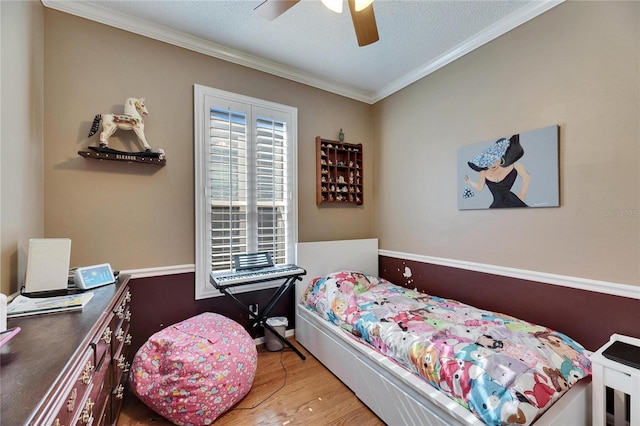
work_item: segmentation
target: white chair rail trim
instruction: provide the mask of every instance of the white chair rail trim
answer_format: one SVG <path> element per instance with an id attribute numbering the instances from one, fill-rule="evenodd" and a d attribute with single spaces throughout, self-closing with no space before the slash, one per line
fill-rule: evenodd
<path id="1" fill-rule="evenodd" d="M 121 270 L 119 274 L 126 274 L 130 275 L 131 279 L 135 279 L 151 277 L 158 277 L 186 273 L 196 273 L 195 264 L 188 264 L 186 265 L 179 265 L 160 267 L 147 268 L 143 269 Z M 282 280 L 273 280 L 267 282 L 251 284 L 239 287 L 232 292 L 234 293 L 242 293 L 278 287 Z M 212 286 L 208 287 L 204 296 L 199 298 L 200 299 L 223 296 L 223 293 L 219 291 Z"/>
<path id="2" fill-rule="evenodd" d="M 151 277 L 171 275 L 186 273 L 195 273 L 195 264 L 187 264 L 185 265 L 179 265 L 159 267 L 147 268 L 141 269 L 121 270 L 119 274 L 126 274 L 130 275 L 132 280 L 133 279 Z"/>
<path id="3" fill-rule="evenodd" d="M 477 263 L 453 259 L 435 257 L 387 250 L 378 250 L 378 255 L 456 268 L 526 280 L 596 292 L 635 299 L 640 299 L 640 287 L 624 284 L 560 275 L 501 266 Z"/>
<path id="4" fill-rule="evenodd" d="M 640 300 L 640 287 L 630 285 L 548 273 L 465 261 L 386 250 L 380 249 L 378 255 L 456 268 L 532 281 L 601 293 Z M 131 275 L 131 279 L 187 273 L 195 273 L 195 264 L 187 264 L 152 268 L 124 270 L 119 273 Z"/>

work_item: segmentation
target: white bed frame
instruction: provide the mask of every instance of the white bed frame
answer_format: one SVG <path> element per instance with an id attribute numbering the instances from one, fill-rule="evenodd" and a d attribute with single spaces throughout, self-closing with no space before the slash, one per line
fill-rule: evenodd
<path id="1" fill-rule="evenodd" d="M 300 297 L 310 282 L 315 278 L 341 269 L 356 270 L 378 276 L 378 243 L 377 239 L 297 243 L 296 263 L 308 272 L 302 281 L 296 284 L 296 316 L 295 339 L 355 393 L 357 397 L 388 425 L 483 425 L 481 421 L 470 412 L 416 376 L 365 345 L 357 342 L 338 327 L 325 321 L 299 304 Z M 536 426 L 547 425 L 578 426 L 591 424 L 591 382 L 587 379 L 576 384 L 535 422 Z"/>

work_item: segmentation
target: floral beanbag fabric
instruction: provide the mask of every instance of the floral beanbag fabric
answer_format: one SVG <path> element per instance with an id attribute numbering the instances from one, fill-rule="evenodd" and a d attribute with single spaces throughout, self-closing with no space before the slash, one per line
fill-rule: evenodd
<path id="1" fill-rule="evenodd" d="M 241 325 L 221 315 L 213 313 L 204 313 L 163 329 L 150 337 L 135 355 L 130 374 L 130 384 L 138 398 L 159 414 L 177 425 L 208 425 L 242 399 L 252 387 L 257 367 L 257 353 L 254 341 Z"/>

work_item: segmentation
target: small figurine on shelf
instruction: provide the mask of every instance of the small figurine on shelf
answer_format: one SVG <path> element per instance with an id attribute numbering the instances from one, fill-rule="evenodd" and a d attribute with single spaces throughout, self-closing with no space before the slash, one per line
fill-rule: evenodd
<path id="1" fill-rule="evenodd" d="M 93 151 L 79 151 L 78 153 L 85 158 L 113 160 L 120 160 L 140 162 L 162 164 L 166 162 L 164 150 L 160 149 L 156 152 L 153 152 L 144 135 L 144 122 L 142 118 L 143 115 L 148 115 L 148 111 L 145 104 L 145 98 L 135 98 L 131 97 L 126 99 L 123 114 L 96 114 L 93 121 L 88 137 L 90 137 L 97 133 L 102 124 L 102 131 L 100 134 L 98 147 L 88 147 Z M 122 151 L 109 148 L 108 140 L 118 129 L 127 130 L 133 130 L 137 137 L 139 143 L 144 150 L 139 152 Z"/>
<path id="2" fill-rule="evenodd" d="M 345 136 L 345 135 L 342 128 L 340 128 L 339 135 L 339 140 L 342 144 L 344 142 Z"/>
<path id="3" fill-rule="evenodd" d="M 144 122 L 142 118 L 143 115 L 148 115 L 148 111 L 145 104 L 145 97 L 141 98 L 130 98 L 126 99 L 123 114 L 97 114 L 94 118 L 91 129 L 88 136 L 94 135 L 98 130 L 101 122 L 103 130 L 100 135 L 100 147 L 108 147 L 108 139 L 117 129 L 129 130 L 133 130 L 136 134 L 140 143 L 144 148 L 146 152 L 151 152 L 151 147 L 147 142 L 144 133 Z"/>

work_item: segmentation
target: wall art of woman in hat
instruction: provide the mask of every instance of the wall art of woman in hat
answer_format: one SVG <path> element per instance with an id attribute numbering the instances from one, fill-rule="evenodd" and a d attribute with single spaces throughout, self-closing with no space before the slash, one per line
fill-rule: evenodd
<path id="1" fill-rule="evenodd" d="M 524 200 L 529 187 L 530 177 L 523 164 L 517 161 L 525 154 L 519 140 L 519 135 L 513 135 L 510 139 L 503 138 L 498 140 L 490 147 L 467 163 L 471 169 L 479 172 L 478 182 L 473 181 L 465 174 L 465 183 L 478 191 L 482 191 L 485 185 L 490 189 L 494 199 L 489 208 L 524 207 L 528 207 Z M 522 187 L 517 195 L 510 191 L 518 175 L 522 180 Z"/>

